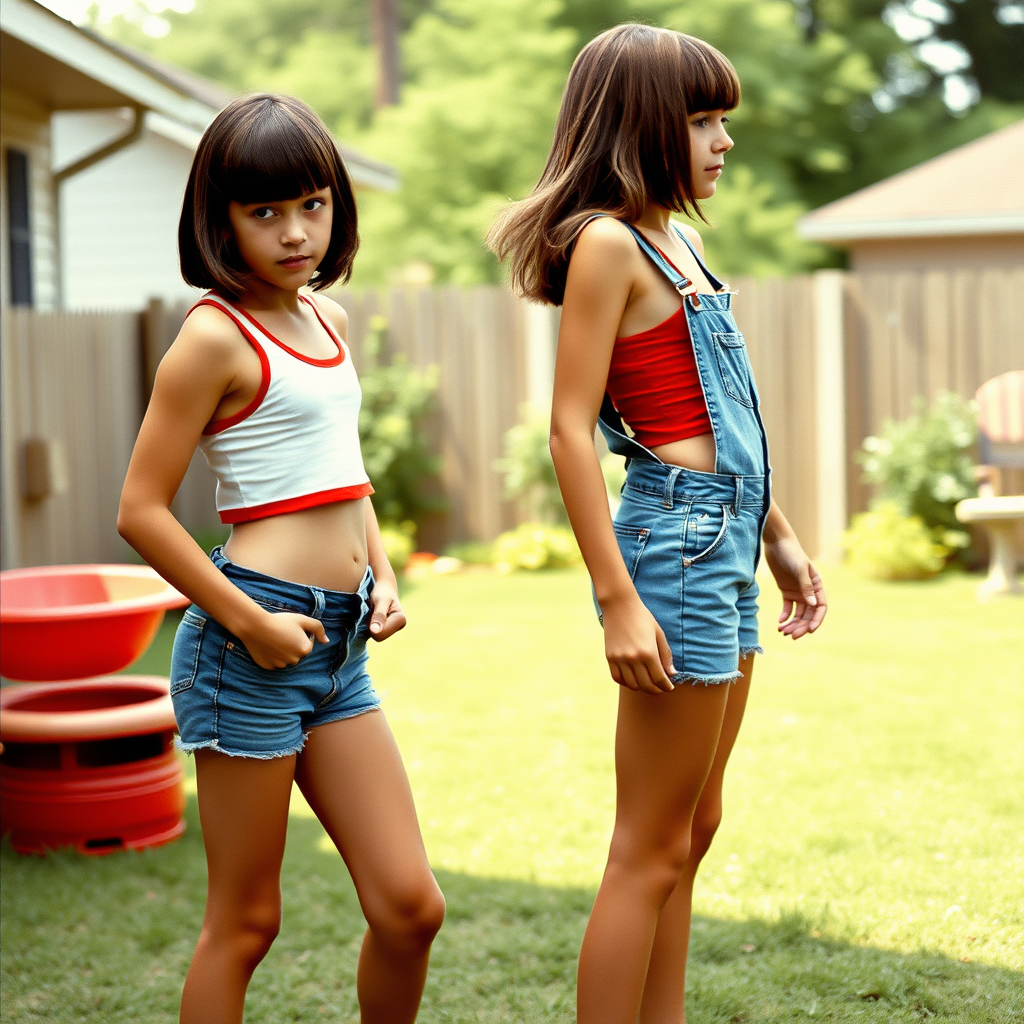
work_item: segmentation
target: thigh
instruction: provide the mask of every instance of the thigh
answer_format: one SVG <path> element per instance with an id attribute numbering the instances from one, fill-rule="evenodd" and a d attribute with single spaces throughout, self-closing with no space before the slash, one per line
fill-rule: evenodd
<path id="1" fill-rule="evenodd" d="M 729 684 L 699 685 L 680 683 L 668 694 L 652 695 L 621 688 L 616 738 L 617 833 L 624 832 L 652 843 L 674 842 L 681 829 L 688 828 L 697 802 L 709 776 L 719 743 L 729 694 Z"/>
<path id="2" fill-rule="evenodd" d="M 249 901 L 266 897 L 269 889 L 277 890 L 285 845 L 289 802 L 295 766 L 295 755 L 266 760 L 230 756 L 210 750 L 198 750 L 195 755 L 196 761 L 199 810 L 208 865 L 210 900 L 207 914 L 231 906 L 243 906 Z"/>
<path id="3" fill-rule="evenodd" d="M 383 712 L 378 710 L 326 724 L 312 730 L 297 763 L 296 782 L 344 859 L 353 878 L 365 915 L 370 919 L 376 909 L 385 909 L 406 893 L 413 895 L 425 884 L 434 885 L 418 825 L 411 789 L 395 742 Z"/>
<path id="4" fill-rule="evenodd" d="M 699 801 L 698 814 L 707 811 L 712 818 L 717 818 L 721 810 L 721 796 L 725 770 L 739 733 L 748 699 L 755 657 L 752 653 L 740 660 L 739 665 L 742 676 L 728 687 L 728 697 L 718 744 L 706 782 Z"/>

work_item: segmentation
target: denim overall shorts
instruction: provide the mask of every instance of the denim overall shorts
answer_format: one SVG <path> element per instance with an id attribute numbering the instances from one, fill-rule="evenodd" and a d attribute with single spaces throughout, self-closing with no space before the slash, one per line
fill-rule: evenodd
<path id="1" fill-rule="evenodd" d="M 629 436 L 609 397 L 605 396 L 598 422 L 611 451 L 627 457 L 627 476 L 613 526 L 622 556 L 640 597 L 665 633 L 678 674 L 672 681 L 711 684 L 732 681 L 739 677 L 739 659 L 762 649 L 758 645 L 756 568 L 759 560 L 761 535 L 770 503 L 770 471 L 767 442 L 745 343 L 731 312 L 731 293 L 705 266 L 699 254 L 677 228 L 717 294 L 701 294 L 633 226 L 626 224 L 641 248 L 681 294 L 716 447 L 715 473 L 704 473 L 667 464 Z"/>
<path id="2" fill-rule="evenodd" d="M 366 671 L 373 574 L 368 567 L 357 592 L 340 592 L 283 581 L 234 563 L 217 546 L 209 556 L 225 576 L 262 607 L 273 613 L 290 612 L 311 616 L 322 622 L 330 643 L 315 642 L 312 652 L 293 666 L 268 671 L 255 663 L 242 642 L 196 605 L 188 607 L 175 635 L 171 661 L 170 688 L 179 734 L 179 750 L 213 749 L 229 755 L 268 759 L 299 753 L 311 728 L 375 710 L 381 702 Z"/>

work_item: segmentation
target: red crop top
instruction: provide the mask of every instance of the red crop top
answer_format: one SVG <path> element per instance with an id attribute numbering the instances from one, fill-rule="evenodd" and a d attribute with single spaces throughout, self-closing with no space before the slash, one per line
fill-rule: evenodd
<path id="1" fill-rule="evenodd" d="M 712 432 L 712 428 L 701 384 L 686 320 L 685 309 L 681 306 L 677 312 L 653 328 L 615 341 L 608 376 L 607 391 L 616 409 L 634 433 L 637 442 L 648 448 Z"/>

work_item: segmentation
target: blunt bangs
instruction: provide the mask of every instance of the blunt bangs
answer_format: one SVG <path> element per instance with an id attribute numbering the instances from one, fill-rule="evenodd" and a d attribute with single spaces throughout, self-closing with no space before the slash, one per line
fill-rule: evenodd
<path id="1" fill-rule="evenodd" d="M 179 256 L 182 275 L 187 283 L 239 299 L 252 272 L 239 256 L 227 212 L 231 201 L 246 204 L 292 200 L 329 187 L 333 201 L 332 233 L 328 250 L 309 283 L 315 289 L 325 288 L 339 280 L 348 281 L 358 244 L 356 207 L 351 182 L 332 137 L 315 112 L 302 101 L 283 95 L 260 94 L 235 99 L 218 114 L 205 133 L 196 152 L 185 193 L 179 225 Z"/>
<path id="2" fill-rule="evenodd" d="M 289 200 L 330 187 L 335 176 L 332 155 L 324 139 L 311 137 L 308 127 L 285 114 L 283 109 L 268 98 L 257 117 L 240 126 L 238 134 L 225 145 L 219 166 L 210 166 L 211 184 L 230 200 L 245 204 Z"/>
<path id="3" fill-rule="evenodd" d="M 733 110 L 739 105 L 741 92 L 739 79 L 731 63 L 716 49 L 701 41 L 679 33 L 678 38 L 687 73 L 683 78 L 688 113 L 722 110 Z"/>

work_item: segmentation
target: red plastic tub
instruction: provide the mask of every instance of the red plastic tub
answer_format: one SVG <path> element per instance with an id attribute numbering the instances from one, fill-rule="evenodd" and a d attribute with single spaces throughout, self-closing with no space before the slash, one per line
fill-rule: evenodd
<path id="1" fill-rule="evenodd" d="M 116 565 L 70 565 L 8 570 L 0 573 L 0 675 L 13 680 L 31 681 L 85 678 L 126 668 L 148 648 L 161 623 L 166 609 L 186 606 L 188 601 L 148 566 Z"/>
<path id="2" fill-rule="evenodd" d="M 71 846 L 88 855 L 160 845 L 181 835 L 185 827 L 182 817 L 185 808 L 184 769 L 173 749 L 175 722 L 166 679 L 148 676 L 113 676 L 100 679 L 8 687 L 0 691 L 0 734 L 4 747 L 0 760 L 0 831 L 10 834 L 13 848 L 21 853 L 43 853 L 46 849 Z"/>

